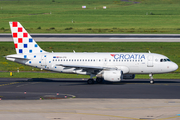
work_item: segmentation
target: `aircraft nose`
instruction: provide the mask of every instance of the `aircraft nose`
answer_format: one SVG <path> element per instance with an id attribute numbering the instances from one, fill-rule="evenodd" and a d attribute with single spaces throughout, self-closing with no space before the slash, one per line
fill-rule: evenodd
<path id="1" fill-rule="evenodd" d="M 178 65 L 175 63 L 174 62 L 172 66 L 171 66 L 173 70 L 174 71 L 178 69 Z"/>

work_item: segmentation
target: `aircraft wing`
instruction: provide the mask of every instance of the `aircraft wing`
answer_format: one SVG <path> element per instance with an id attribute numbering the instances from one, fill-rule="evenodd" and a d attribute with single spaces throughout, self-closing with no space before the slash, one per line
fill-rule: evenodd
<path id="1" fill-rule="evenodd" d="M 94 69 L 98 70 L 109 69 L 113 69 L 109 67 L 93 66 L 89 66 L 77 65 L 72 65 L 60 64 L 56 64 L 56 66 L 70 67 L 75 68 L 88 69 Z"/>

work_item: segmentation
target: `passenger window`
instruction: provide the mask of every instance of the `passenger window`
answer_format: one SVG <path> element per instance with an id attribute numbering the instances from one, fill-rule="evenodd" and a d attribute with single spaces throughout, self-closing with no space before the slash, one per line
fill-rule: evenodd
<path id="1" fill-rule="evenodd" d="M 160 62 L 163 62 L 163 59 L 160 59 Z"/>

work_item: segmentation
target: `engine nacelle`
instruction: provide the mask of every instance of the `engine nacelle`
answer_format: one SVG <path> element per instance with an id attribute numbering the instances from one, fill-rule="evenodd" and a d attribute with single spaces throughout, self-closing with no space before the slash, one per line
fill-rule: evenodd
<path id="1" fill-rule="evenodd" d="M 104 79 L 104 80 L 108 81 L 117 82 L 121 81 L 123 78 L 123 72 L 119 70 L 114 70 L 112 71 L 104 71 L 104 74 L 103 72 L 102 76 Z"/>
<path id="2" fill-rule="evenodd" d="M 135 78 L 135 74 L 124 74 L 123 77 L 123 79 L 134 79 Z"/>

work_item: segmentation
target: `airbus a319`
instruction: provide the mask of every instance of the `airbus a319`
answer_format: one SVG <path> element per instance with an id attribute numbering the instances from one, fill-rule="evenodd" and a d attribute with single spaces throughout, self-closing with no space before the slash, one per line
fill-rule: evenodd
<path id="1" fill-rule="evenodd" d="M 15 46 L 16 54 L 8 55 L 7 54 L 6 59 L 11 61 L 30 66 L 38 68 L 57 72 L 62 73 L 70 73 L 88 75 L 91 77 L 87 81 L 88 84 L 93 84 L 96 79 L 97 84 L 105 81 L 103 80 L 114 82 L 119 82 L 123 79 L 134 79 L 136 74 L 149 74 L 150 78 L 150 83 L 154 82 L 153 78 L 153 74 L 167 73 L 174 71 L 178 69 L 178 65 L 170 60 L 169 58 L 163 55 L 154 53 L 124 53 L 119 52 L 117 53 L 97 53 L 67 52 L 47 52 L 40 48 L 40 47 L 28 33 L 19 22 L 9 22 Z M 92 78 L 96 76 L 95 80 Z"/>

